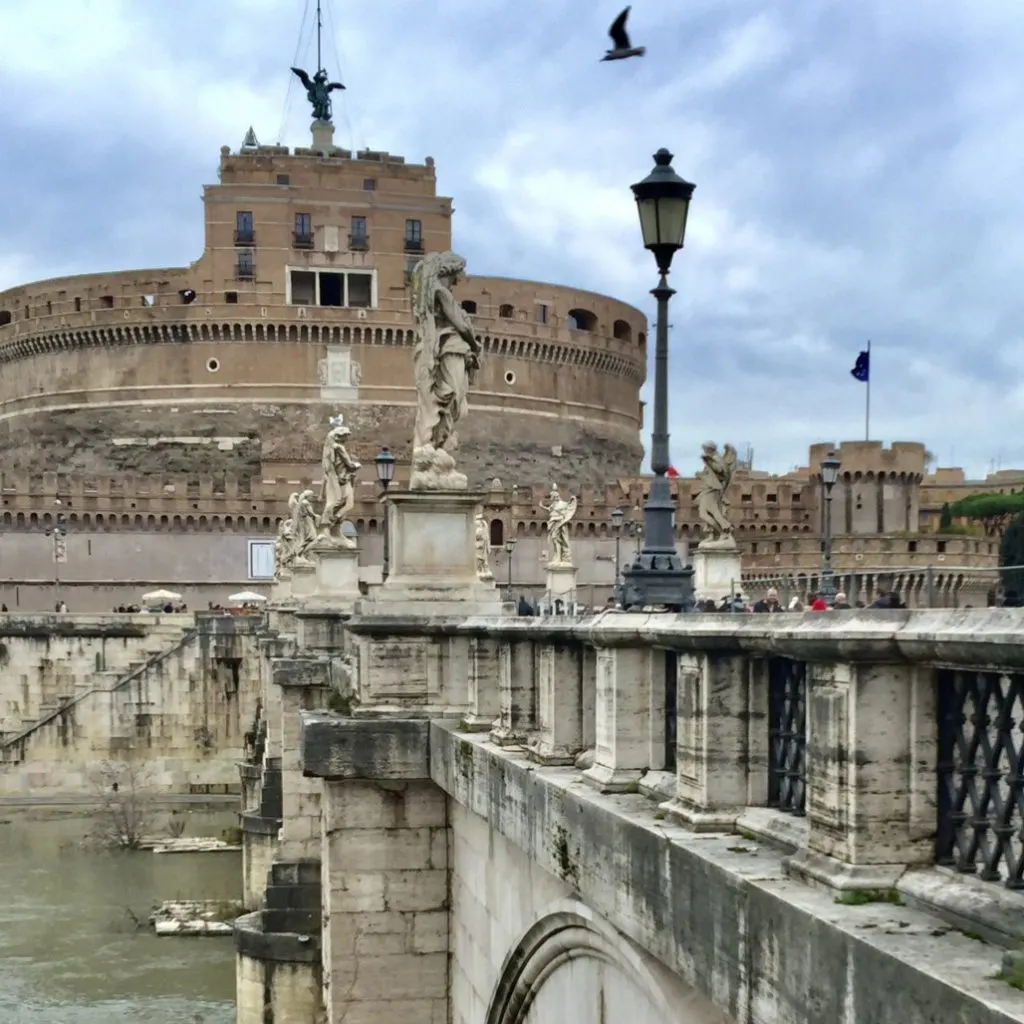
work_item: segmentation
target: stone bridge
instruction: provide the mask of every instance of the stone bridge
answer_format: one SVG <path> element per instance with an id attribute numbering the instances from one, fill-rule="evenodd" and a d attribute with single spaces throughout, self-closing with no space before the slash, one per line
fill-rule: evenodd
<path id="1" fill-rule="evenodd" d="M 272 606 L 262 662 L 263 716 L 255 755 L 243 766 L 246 915 L 236 925 L 239 1024 L 599 1024 L 888 1024 L 1004 1024 L 1024 1021 L 1024 971 L 1016 950 L 1024 937 L 1024 649 L 1020 609 L 731 616 L 609 613 L 574 623 L 452 611 L 452 604 L 387 600 L 387 585 L 369 599 L 351 602 L 283 601 Z"/>

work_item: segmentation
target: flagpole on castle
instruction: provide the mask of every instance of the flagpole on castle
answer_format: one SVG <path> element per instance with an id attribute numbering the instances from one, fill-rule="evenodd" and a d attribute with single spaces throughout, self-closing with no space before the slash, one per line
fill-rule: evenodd
<path id="1" fill-rule="evenodd" d="M 866 399 L 865 422 L 865 441 L 870 441 L 870 407 L 871 385 L 871 374 L 869 370 L 866 382 Z M 868 363 L 869 369 L 870 367 L 870 361 L 871 343 L 869 339 L 867 343 Z"/>

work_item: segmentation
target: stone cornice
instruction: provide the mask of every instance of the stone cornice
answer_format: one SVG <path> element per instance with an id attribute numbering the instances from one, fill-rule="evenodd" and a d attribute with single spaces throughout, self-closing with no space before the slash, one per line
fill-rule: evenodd
<path id="1" fill-rule="evenodd" d="M 683 652 L 739 653 L 763 657 L 784 656 L 820 662 L 915 663 L 1024 671 L 1024 608 L 956 610 L 896 611 L 866 609 L 824 613 L 784 613 L 780 615 L 677 614 L 639 614 L 611 611 L 583 620 L 562 620 L 531 617 L 485 618 L 396 618 L 355 616 L 347 626 L 354 635 L 399 635 L 472 636 L 513 643 L 585 644 L 599 648 L 652 647 Z"/>

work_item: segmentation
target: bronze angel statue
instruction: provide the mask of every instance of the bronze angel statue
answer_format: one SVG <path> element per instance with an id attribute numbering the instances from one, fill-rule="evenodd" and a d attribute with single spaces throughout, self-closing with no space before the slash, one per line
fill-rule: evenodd
<path id="1" fill-rule="evenodd" d="M 307 91 L 307 98 L 312 105 L 314 120 L 331 121 L 332 109 L 330 95 L 333 90 L 345 90 L 344 84 L 336 82 L 328 82 L 327 72 L 323 69 L 318 70 L 311 80 L 307 72 L 300 68 L 292 67 L 292 71 L 300 80 Z"/>
<path id="2" fill-rule="evenodd" d="M 737 460 L 736 449 L 730 444 L 726 444 L 722 455 L 718 454 L 717 444 L 707 441 L 702 447 L 702 460 L 704 467 L 699 477 L 698 512 L 705 538 L 711 541 L 718 541 L 732 538 L 734 528 L 728 518 L 729 503 L 727 493 L 731 483 Z"/>
<path id="3" fill-rule="evenodd" d="M 413 474 L 410 484 L 413 489 L 465 489 L 465 476 L 454 471 L 454 461 L 448 450 L 457 447 L 456 426 L 467 410 L 469 390 L 479 366 L 481 346 L 468 315 L 455 300 L 452 291 L 465 269 L 465 260 L 451 252 L 427 254 L 415 267 L 412 277 L 412 312 L 416 327 L 414 366 L 417 405 L 413 444 Z"/>

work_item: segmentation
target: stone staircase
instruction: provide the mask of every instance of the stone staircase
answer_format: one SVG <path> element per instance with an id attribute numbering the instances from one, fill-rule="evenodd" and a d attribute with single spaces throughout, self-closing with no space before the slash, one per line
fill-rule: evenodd
<path id="1" fill-rule="evenodd" d="M 73 709 L 87 701 L 98 700 L 113 703 L 114 695 L 126 688 L 195 640 L 198 630 L 194 626 L 183 630 L 168 642 L 167 633 L 154 635 L 143 648 L 144 660 L 132 660 L 122 671 L 106 670 L 99 664 L 93 673 L 63 683 L 66 692 L 55 695 L 40 703 L 38 716 L 31 719 L 22 718 L 22 729 L 0 741 L 0 763 L 21 763 L 27 759 L 33 736 L 62 719 L 66 719 Z"/>

